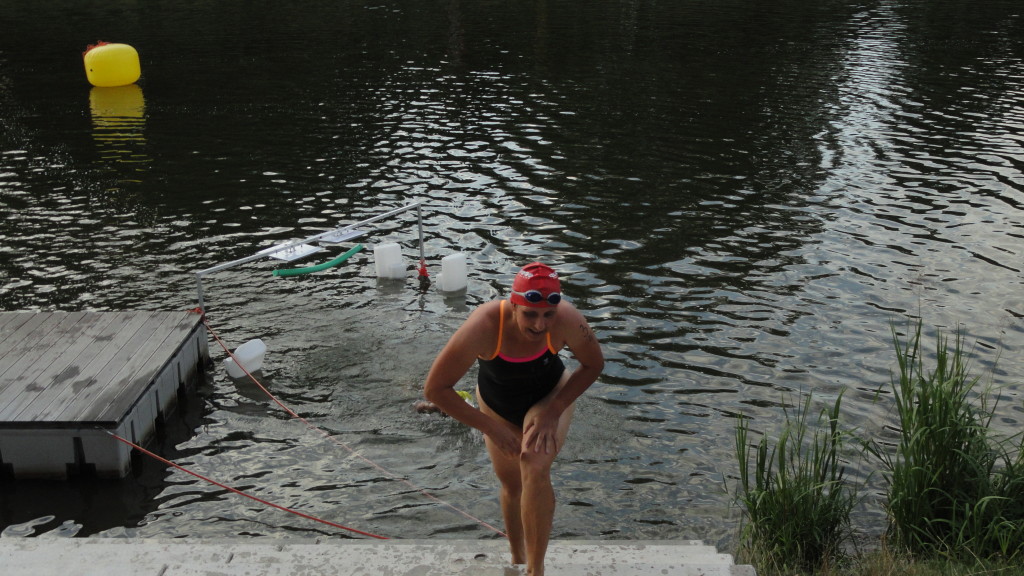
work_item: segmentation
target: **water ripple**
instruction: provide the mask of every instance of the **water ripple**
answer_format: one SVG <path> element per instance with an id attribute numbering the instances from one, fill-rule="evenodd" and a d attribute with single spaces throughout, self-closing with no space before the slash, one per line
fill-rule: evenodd
<path id="1" fill-rule="evenodd" d="M 825 406 L 846 389 L 844 413 L 853 426 L 890 426 L 884 392 L 893 362 L 890 326 L 920 315 L 931 333 L 965 324 L 969 340 L 978 342 L 976 366 L 1009 383 L 998 421 L 1012 427 L 1021 421 L 1019 374 L 1023 331 L 1024 92 L 1019 38 L 1005 30 L 943 29 L 895 6 L 761 8 L 675 3 L 642 8 L 595 1 L 584 12 L 559 5 L 369 7 L 339 1 L 312 18 L 260 2 L 252 10 L 188 7 L 138 30 L 141 43 L 158 36 L 172 58 L 153 56 L 141 86 L 144 115 L 97 116 L 88 90 L 56 73 L 35 87 L 13 82 L 33 63 L 0 60 L 0 213 L 0 307 L 6 310 L 192 308 L 196 301 L 195 271 L 422 199 L 427 265 L 435 279 L 440 258 L 458 250 L 469 256 L 470 284 L 464 295 L 415 290 L 419 240 L 412 215 L 374 227 L 366 242 L 400 242 L 410 274 L 407 282 L 377 282 L 370 249 L 329 272 L 293 278 L 273 277 L 274 262 L 260 261 L 204 279 L 210 320 L 229 343 L 261 336 L 271 347 L 260 377 L 274 393 L 333 436 L 398 475 L 494 523 L 501 513 L 480 437 L 447 419 L 412 411 L 433 357 L 471 308 L 505 294 L 514 271 L 529 259 L 549 260 L 565 278 L 565 293 L 586 315 L 605 346 L 607 371 L 581 402 L 557 476 L 564 512 L 556 518 L 555 537 L 730 539 L 738 515 L 723 487 L 734 474 L 733 435 L 736 418 L 747 416 L 755 433 L 772 433 L 784 409 L 809 392 Z M 202 400 L 201 420 L 175 449 L 179 462 L 282 504 L 398 537 L 491 535 L 289 419 L 252 384 L 228 379 L 218 367 Z M 93 511 L 81 533 L 132 536 L 335 534 L 332 530 L 246 502 L 179 471 L 152 469 L 128 491 L 139 505 L 118 511 L 118 521 Z M 56 1 L 39 7 L 3 41 L 15 43 L 42 21 L 82 25 L 82 7 L 61 18 L 37 17 L 67 7 Z M 272 36 L 275 50 L 253 51 Z M 226 33 L 213 24 L 240 21 Z"/>

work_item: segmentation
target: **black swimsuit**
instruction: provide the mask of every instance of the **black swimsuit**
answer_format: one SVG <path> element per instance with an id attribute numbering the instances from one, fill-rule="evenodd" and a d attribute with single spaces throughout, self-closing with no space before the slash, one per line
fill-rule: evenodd
<path id="1" fill-rule="evenodd" d="M 495 353 L 490 359 L 479 359 L 478 390 L 485 404 L 505 419 L 519 427 L 523 426 L 525 416 L 531 407 L 550 393 L 557 385 L 565 370 L 564 363 L 551 346 L 549 332 L 546 346 L 533 356 L 525 358 L 511 358 L 500 354 L 501 343 L 504 321 L 504 301 L 501 301 L 499 310 L 500 318 L 498 342 Z"/>

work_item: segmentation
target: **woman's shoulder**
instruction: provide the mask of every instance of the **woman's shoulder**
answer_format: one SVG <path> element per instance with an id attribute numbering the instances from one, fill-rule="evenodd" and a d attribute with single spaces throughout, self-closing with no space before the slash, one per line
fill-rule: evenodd
<path id="1" fill-rule="evenodd" d="M 486 357 L 490 355 L 499 336 L 501 324 L 500 312 L 501 308 L 499 301 L 492 301 L 479 306 L 471 312 L 459 331 L 462 335 L 463 345 L 472 350 L 477 357 Z"/>
<path id="2" fill-rule="evenodd" d="M 465 326 L 472 328 L 475 331 L 496 329 L 500 324 L 500 318 L 501 310 L 500 301 L 491 301 L 479 306 L 472 311 L 465 322 Z"/>
<path id="3" fill-rule="evenodd" d="M 587 327 L 586 321 L 582 313 L 571 303 L 564 300 L 558 305 L 558 313 L 557 320 L 552 329 L 553 334 L 562 346 L 567 345 L 571 337 Z"/>
<path id="4" fill-rule="evenodd" d="M 502 300 L 492 300 L 481 305 L 476 308 L 471 315 L 471 317 L 475 316 L 484 319 L 498 320 L 503 309 L 502 304 Z"/>

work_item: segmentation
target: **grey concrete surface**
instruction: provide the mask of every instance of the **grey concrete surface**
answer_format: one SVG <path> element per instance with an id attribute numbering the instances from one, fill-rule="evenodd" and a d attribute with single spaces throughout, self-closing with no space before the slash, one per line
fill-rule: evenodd
<path id="1" fill-rule="evenodd" d="M 436 576 L 518 576 L 525 573 L 524 567 L 510 565 L 506 541 L 500 540 L 290 540 L 257 538 L 224 540 L 172 539 L 35 538 L 0 538 L 0 565 L 5 576 Z M 756 576 L 752 566 L 734 565 L 733 558 L 697 541 L 562 541 L 551 542 L 545 567 L 548 576 Z"/>

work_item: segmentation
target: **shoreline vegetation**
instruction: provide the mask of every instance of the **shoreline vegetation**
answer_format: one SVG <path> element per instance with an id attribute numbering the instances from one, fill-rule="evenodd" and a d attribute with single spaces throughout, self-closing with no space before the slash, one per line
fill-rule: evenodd
<path id="1" fill-rule="evenodd" d="M 1000 395 L 971 375 L 962 329 L 958 326 L 952 343 L 939 331 L 934 354 L 927 355 L 921 345 L 922 332 L 920 319 L 902 337 L 894 323 L 891 329 L 899 373 L 894 373 L 888 393 L 879 387 L 877 401 L 891 402 L 898 421 L 887 423 L 899 436 L 886 441 L 858 436 L 841 422 L 842 393 L 826 408 L 814 415 L 810 393 L 793 410 L 787 409 L 780 429 L 771 439 L 767 431 L 755 444 L 747 420 L 741 418 L 736 427 L 736 453 L 740 472 L 735 494 L 744 516 L 736 559 L 754 565 L 759 576 L 823 575 L 828 576 L 963 576 L 981 574 L 1024 575 L 1024 432 L 1000 438 L 989 427 Z M 886 530 L 877 546 L 866 549 L 855 543 L 850 517 L 864 487 L 847 480 L 844 463 L 856 458 L 884 480 Z"/>

